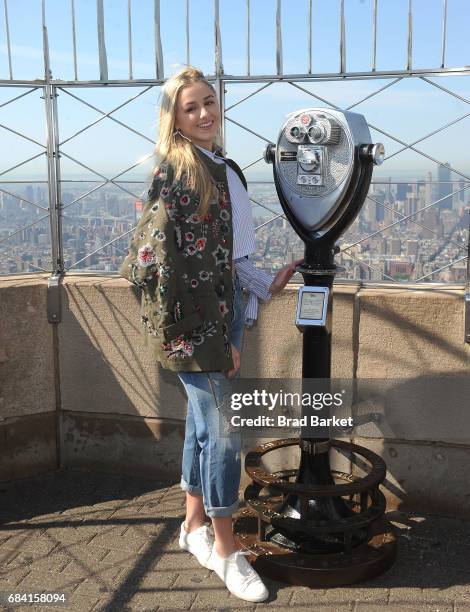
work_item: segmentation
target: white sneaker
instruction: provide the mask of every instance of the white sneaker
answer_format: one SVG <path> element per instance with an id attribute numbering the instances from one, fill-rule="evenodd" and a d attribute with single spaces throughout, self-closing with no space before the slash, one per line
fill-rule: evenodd
<path id="1" fill-rule="evenodd" d="M 208 561 L 211 554 L 214 542 L 214 536 L 212 531 L 208 526 L 204 525 L 188 533 L 183 522 L 181 525 L 179 540 L 179 547 L 193 554 L 201 565 L 209 569 Z"/>
<path id="2" fill-rule="evenodd" d="M 219 556 L 214 547 L 209 560 L 210 569 L 213 569 L 226 585 L 229 591 L 234 595 L 244 600 L 252 602 L 261 602 L 268 598 L 269 592 L 258 574 L 249 563 L 244 556 L 251 554 L 247 551 L 236 551 L 226 558 Z"/>

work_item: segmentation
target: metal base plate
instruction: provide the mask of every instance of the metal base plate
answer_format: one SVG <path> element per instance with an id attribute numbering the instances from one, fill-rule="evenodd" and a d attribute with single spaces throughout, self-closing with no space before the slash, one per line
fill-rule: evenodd
<path id="1" fill-rule="evenodd" d="M 381 574 L 390 568 L 395 559 L 396 549 L 396 539 L 391 524 L 384 518 L 379 519 L 371 525 L 371 538 L 366 542 L 353 549 L 351 553 L 315 554 L 306 554 L 296 553 L 270 542 L 259 542 L 258 537 L 258 517 L 249 509 L 244 509 L 234 519 L 234 533 L 243 550 L 251 552 L 250 560 L 255 568 L 261 575 L 290 584 L 318 588 L 344 586 L 371 579 Z"/>

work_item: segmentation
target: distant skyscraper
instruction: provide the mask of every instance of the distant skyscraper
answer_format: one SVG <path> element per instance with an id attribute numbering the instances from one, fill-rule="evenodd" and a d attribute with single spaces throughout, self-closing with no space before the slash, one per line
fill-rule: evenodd
<path id="1" fill-rule="evenodd" d="M 427 179 L 425 191 L 425 202 L 424 202 L 426 206 L 430 204 L 431 204 L 432 196 L 432 173 L 428 171 L 427 175 Z"/>
<path id="2" fill-rule="evenodd" d="M 410 189 L 409 185 L 405 183 L 398 183 L 397 186 L 397 199 L 403 201 L 405 201 L 406 197 L 407 194 Z"/>
<path id="3" fill-rule="evenodd" d="M 439 183 L 437 186 L 437 199 L 439 200 L 452 193 L 451 174 L 450 165 L 447 163 L 443 165 L 439 164 L 438 167 L 438 179 Z M 441 210 L 444 209 L 452 209 L 453 200 L 452 196 L 448 197 L 438 204 L 438 206 Z"/>
<path id="4" fill-rule="evenodd" d="M 379 190 L 374 198 L 378 201 L 377 202 L 375 210 L 374 221 L 376 222 L 380 222 L 384 220 L 384 216 L 385 210 L 384 206 L 386 199 L 386 192 Z"/>
<path id="5" fill-rule="evenodd" d="M 29 201 L 34 202 L 34 191 L 32 185 L 27 185 L 26 190 L 26 196 Z"/>
<path id="6" fill-rule="evenodd" d="M 463 189 L 464 188 L 466 184 L 464 180 L 465 179 L 460 178 L 458 184 L 459 193 L 454 196 L 454 204 L 456 209 L 460 209 L 463 205 L 464 206 L 468 191 Z"/>

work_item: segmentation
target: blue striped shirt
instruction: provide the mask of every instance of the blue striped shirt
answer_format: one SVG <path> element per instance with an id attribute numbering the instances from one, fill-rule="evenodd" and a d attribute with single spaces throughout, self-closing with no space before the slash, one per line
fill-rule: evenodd
<path id="1" fill-rule="evenodd" d="M 233 257 L 235 269 L 240 281 L 241 285 L 249 291 L 248 299 L 245 312 L 245 324 L 250 327 L 257 318 L 258 308 L 258 299 L 268 300 L 272 297 L 269 290 L 274 278 L 262 270 L 255 267 L 251 261 L 245 257 L 254 253 L 256 249 L 255 231 L 252 216 L 252 209 L 247 192 L 238 175 L 229 165 L 225 164 L 229 191 L 232 208 L 233 234 Z M 195 145 L 216 163 L 225 163 L 221 156 L 199 146 Z"/>

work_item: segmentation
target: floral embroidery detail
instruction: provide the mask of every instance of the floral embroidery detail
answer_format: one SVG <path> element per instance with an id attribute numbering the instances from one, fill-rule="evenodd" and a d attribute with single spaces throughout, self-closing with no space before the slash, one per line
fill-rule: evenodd
<path id="1" fill-rule="evenodd" d="M 196 288 L 197 287 L 199 283 L 197 279 L 191 279 L 191 280 L 190 284 L 192 288 Z"/>
<path id="2" fill-rule="evenodd" d="M 190 232 L 186 232 L 184 237 L 186 242 L 192 242 L 194 239 L 194 233 Z"/>
<path id="3" fill-rule="evenodd" d="M 160 192 L 160 196 L 163 198 L 165 198 L 167 197 L 169 193 L 169 189 L 167 187 L 163 187 Z"/>
<path id="4" fill-rule="evenodd" d="M 159 178 L 162 180 L 166 180 L 167 176 L 167 175 L 166 171 L 162 170 L 161 168 L 157 166 L 154 171 L 154 176 Z"/>
<path id="5" fill-rule="evenodd" d="M 143 245 L 138 251 L 138 259 L 140 266 L 145 267 L 151 266 L 156 263 L 156 254 L 154 250 L 150 244 Z"/>
<path id="6" fill-rule="evenodd" d="M 180 225 L 176 225 L 175 230 L 175 237 L 177 246 L 180 251 L 183 247 L 182 242 L 182 234 Z"/>
<path id="7" fill-rule="evenodd" d="M 152 325 L 150 321 L 147 313 L 145 313 L 141 315 L 141 323 L 148 333 L 148 334 L 152 335 L 156 337 L 160 335 L 159 334 L 158 330 L 154 327 Z M 157 316 L 161 313 L 157 312 L 154 312 L 154 316 Z"/>
<path id="8" fill-rule="evenodd" d="M 194 224 L 198 224 L 201 222 L 201 218 L 200 217 L 197 213 L 194 213 L 189 216 L 186 219 L 187 222 L 194 225 Z"/>
<path id="9" fill-rule="evenodd" d="M 230 215 L 228 211 L 224 209 L 222 209 L 219 214 L 220 218 L 224 221 L 228 221 L 230 219 Z"/>
<path id="10" fill-rule="evenodd" d="M 229 312 L 229 310 L 227 306 L 226 301 L 219 301 L 219 309 L 220 313 L 224 316 Z"/>
<path id="11" fill-rule="evenodd" d="M 218 237 L 220 224 L 219 220 L 217 220 L 213 223 L 212 224 L 212 230 L 213 236 L 216 240 Z"/>
<path id="12" fill-rule="evenodd" d="M 190 203 L 190 199 L 188 195 L 183 195 L 182 197 L 181 195 L 180 201 L 181 205 L 186 206 Z"/>
<path id="13" fill-rule="evenodd" d="M 165 208 L 167 212 L 167 214 L 170 220 L 172 221 L 175 219 L 176 209 L 173 202 L 166 202 L 165 204 Z"/>
<path id="14" fill-rule="evenodd" d="M 177 301 L 176 301 L 174 305 L 174 321 L 176 322 L 181 320 L 182 319 L 181 302 Z"/>
<path id="15" fill-rule="evenodd" d="M 162 241 L 166 240 L 166 237 L 164 233 L 157 228 L 154 230 L 153 230 L 151 235 L 157 240 L 161 242 Z"/>
<path id="16" fill-rule="evenodd" d="M 146 286 L 146 282 L 140 278 L 138 272 L 137 267 L 135 264 L 131 264 L 130 267 L 130 278 L 131 282 L 135 284 L 137 286 L 143 288 Z"/>
<path id="17" fill-rule="evenodd" d="M 181 336 L 171 341 L 168 343 L 164 343 L 163 346 L 164 351 L 168 352 L 167 358 L 170 359 L 190 357 L 194 354 L 194 348 L 193 344 L 191 340 L 187 340 L 184 336 Z"/>
<path id="18" fill-rule="evenodd" d="M 219 196 L 218 203 L 221 208 L 227 208 L 229 203 L 228 193 L 225 189 L 225 187 L 224 183 L 220 182 L 218 183 L 217 184 L 217 188 L 219 192 Z"/>
<path id="19" fill-rule="evenodd" d="M 224 347 L 225 355 L 228 357 L 232 356 L 231 355 L 231 351 L 230 344 L 229 342 L 227 333 L 228 329 L 227 325 L 224 323 L 222 326 L 222 332 L 224 340 Z"/>
<path id="20" fill-rule="evenodd" d="M 212 275 L 212 273 L 204 270 L 203 270 L 199 272 L 199 277 L 201 281 L 207 281 Z"/>
<path id="21" fill-rule="evenodd" d="M 158 269 L 158 274 L 160 277 L 164 277 L 169 278 L 171 273 L 171 267 L 162 263 L 160 263 Z"/>
<path id="22" fill-rule="evenodd" d="M 153 212 L 157 212 L 159 207 L 158 202 L 157 202 L 151 207 L 151 211 Z"/>
<path id="23" fill-rule="evenodd" d="M 196 242 L 196 247 L 198 251 L 202 251 L 205 249 L 206 243 L 207 242 L 206 238 L 199 238 Z"/>
<path id="24" fill-rule="evenodd" d="M 168 353 L 167 356 L 168 359 L 184 358 L 191 357 L 194 352 L 194 347 L 202 344 L 206 337 L 213 336 L 216 332 L 216 323 L 210 321 L 206 321 L 200 326 L 197 331 L 192 331 L 191 333 L 182 335 L 171 341 L 162 345 L 163 350 Z"/>
<path id="25" fill-rule="evenodd" d="M 201 332 L 203 336 L 213 336 L 216 332 L 216 323 L 210 321 L 208 322 L 204 322 L 202 326 L 202 332 Z"/>
<path id="26" fill-rule="evenodd" d="M 196 247 L 194 244 L 190 244 L 186 247 L 186 251 L 188 255 L 194 255 L 197 251 Z"/>
<path id="27" fill-rule="evenodd" d="M 215 262 L 217 266 L 221 266 L 223 268 L 228 263 L 228 259 L 229 249 L 225 249 L 219 244 L 216 249 L 212 252 L 212 254 L 215 260 Z"/>

